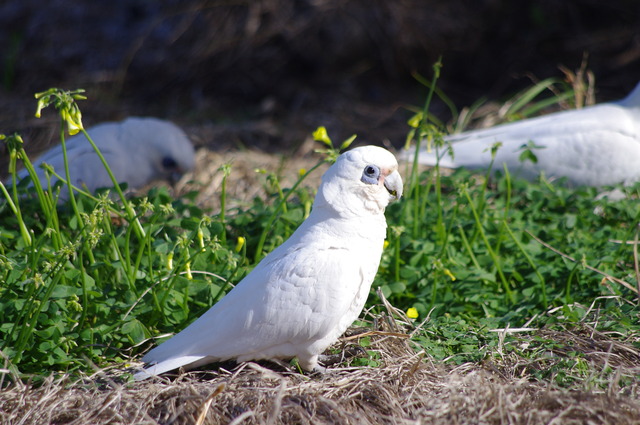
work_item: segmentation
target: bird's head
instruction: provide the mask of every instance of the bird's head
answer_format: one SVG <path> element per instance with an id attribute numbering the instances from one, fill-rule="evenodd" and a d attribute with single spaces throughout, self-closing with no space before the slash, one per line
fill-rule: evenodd
<path id="1" fill-rule="evenodd" d="M 144 131 L 139 131 L 140 137 L 146 139 L 143 143 L 139 143 L 140 148 L 145 149 L 144 155 L 150 160 L 152 169 L 152 179 L 165 179 L 173 183 L 180 179 L 183 174 L 193 169 L 195 164 L 195 155 L 193 146 L 184 132 L 178 127 L 172 123 L 154 118 L 130 118 L 125 122 L 129 127 L 144 129 Z"/>
<path id="2" fill-rule="evenodd" d="M 399 166 L 394 155 L 386 149 L 375 146 L 365 146 L 355 148 L 342 154 L 323 176 L 313 208 L 330 208 L 343 215 L 355 216 L 376 215 L 384 212 L 385 208 L 391 201 L 399 199 L 403 192 L 403 181 L 397 170 Z"/>

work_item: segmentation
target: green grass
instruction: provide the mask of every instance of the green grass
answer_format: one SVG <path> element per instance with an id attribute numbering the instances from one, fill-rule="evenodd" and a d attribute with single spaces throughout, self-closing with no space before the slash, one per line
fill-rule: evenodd
<path id="1" fill-rule="evenodd" d="M 81 193 L 56 208 L 56 192 L 61 187 L 28 189 L 21 185 L 1 186 L 4 200 L 0 204 L 0 346 L 5 368 L 17 376 L 39 380 L 53 372 L 91 371 L 91 365 L 108 366 L 124 362 L 154 342 L 151 338 L 180 330 L 216 302 L 266 254 L 285 240 L 306 217 L 315 193 L 301 184 L 312 168 L 289 189 L 273 183 L 247 208 L 226 209 L 214 215 L 194 204 L 195 193 L 174 200 L 163 189 L 153 190 L 144 198 L 93 196 Z M 614 202 L 594 199 L 598 191 L 592 188 L 567 189 L 558 182 L 515 180 L 505 170 L 496 177 L 477 177 L 462 169 L 444 176 L 437 167 L 422 174 L 408 163 L 400 169 L 407 184 L 404 199 L 387 208 L 388 240 L 368 305 L 379 303 L 374 291 L 378 286 L 393 305 L 404 310 L 414 307 L 419 315 L 415 323 L 425 321 L 413 340 L 435 359 L 457 363 L 492 359 L 500 352 L 520 352 L 518 335 L 501 338 L 494 328 L 571 326 L 598 321 L 598 330 L 619 332 L 620 339 L 639 331 L 635 288 L 637 260 L 631 242 L 637 240 L 640 211 L 633 197 Z M 425 106 L 410 122 L 409 139 L 441 141 L 440 125 L 429 116 L 428 107 L 435 90 L 431 89 Z M 336 152 L 325 132 L 319 131 L 314 137 L 327 145 L 320 161 L 335 159 Z M 13 157 L 28 163 L 18 135 L 7 138 Z M 541 338 L 525 355 L 534 356 L 555 343 Z M 67 119 L 75 104 L 67 98 L 68 104 L 58 105 L 63 124 Z M 622 189 L 637 198 L 640 185 Z M 20 193 L 36 191 L 35 197 L 23 197 Z M 223 188 L 220 204 L 226 205 L 226 194 Z M 583 365 L 575 356 L 576 371 Z M 225 165 L 225 177 L 234 171 Z M 629 289 L 614 279 L 627 281 Z"/>

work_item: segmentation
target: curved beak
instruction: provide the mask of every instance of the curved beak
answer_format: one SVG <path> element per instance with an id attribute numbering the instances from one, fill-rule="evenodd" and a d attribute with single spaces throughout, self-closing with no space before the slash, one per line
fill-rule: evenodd
<path id="1" fill-rule="evenodd" d="M 397 170 L 387 175 L 384 179 L 383 183 L 390 195 L 391 200 L 398 200 L 402 196 L 403 190 L 403 182 L 401 177 Z"/>

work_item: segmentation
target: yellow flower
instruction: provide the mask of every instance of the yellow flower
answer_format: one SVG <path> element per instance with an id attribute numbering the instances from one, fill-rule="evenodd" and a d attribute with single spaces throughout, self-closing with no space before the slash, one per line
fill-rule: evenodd
<path id="1" fill-rule="evenodd" d="M 246 241 L 246 240 L 244 237 L 240 236 L 237 239 L 237 243 L 235 249 L 236 252 L 240 252 L 244 245 Z"/>
<path id="2" fill-rule="evenodd" d="M 314 131 L 312 135 L 314 139 L 315 140 L 324 143 L 330 147 L 332 147 L 332 142 L 328 135 L 326 128 L 324 126 L 320 126 Z"/>
<path id="3" fill-rule="evenodd" d="M 386 249 L 389 245 L 390 244 L 388 240 L 384 240 L 383 247 L 383 249 Z"/>
<path id="4" fill-rule="evenodd" d="M 423 114 L 424 113 L 420 112 L 412 116 L 408 121 L 408 125 L 413 128 L 418 128 L 420 124 L 423 119 Z"/>
<path id="5" fill-rule="evenodd" d="M 415 319 L 418 318 L 419 314 L 416 308 L 412 307 L 408 309 L 406 313 L 407 317 L 411 319 Z"/>
<path id="6" fill-rule="evenodd" d="M 80 132 L 83 128 L 82 122 L 81 118 L 82 118 L 80 110 L 76 107 L 71 111 L 64 109 L 61 110 L 60 113 L 63 119 L 66 121 L 67 125 L 68 132 L 70 135 L 74 135 Z"/>
<path id="7" fill-rule="evenodd" d="M 299 176 L 300 177 L 304 176 L 306 174 L 307 170 L 304 168 L 300 168 L 298 172 Z"/>
<path id="8" fill-rule="evenodd" d="M 457 280 L 456 279 L 456 278 L 449 269 L 445 268 L 444 270 L 444 274 L 448 276 L 453 281 Z"/>
<path id="9" fill-rule="evenodd" d="M 173 268 L 173 252 L 169 252 L 167 256 L 167 268 L 170 270 L 174 269 Z"/>

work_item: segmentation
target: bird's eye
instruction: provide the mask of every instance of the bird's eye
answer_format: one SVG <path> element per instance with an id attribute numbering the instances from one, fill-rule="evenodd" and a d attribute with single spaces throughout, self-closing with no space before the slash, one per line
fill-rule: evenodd
<path id="1" fill-rule="evenodd" d="M 364 169 L 362 174 L 361 181 L 368 184 L 378 184 L 378 180 L 380 172 L 378 167 L 374 165 L 367 165 Z"/>
<path id="2" fill-rule="evenodd" d="M 162 166 L 167 170 L 173 170 L 177 168 L 178 166 L 177 162 L 171 157 L 164 157 L 162 160 Z"/>

